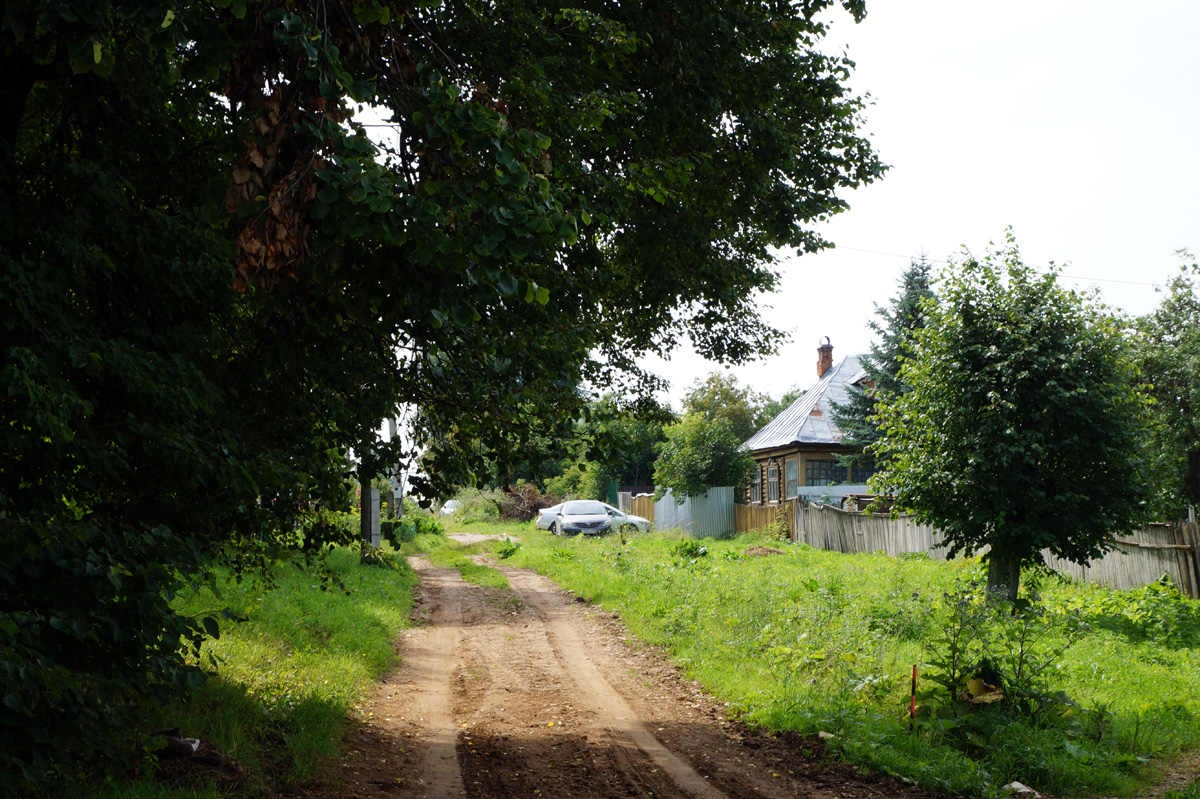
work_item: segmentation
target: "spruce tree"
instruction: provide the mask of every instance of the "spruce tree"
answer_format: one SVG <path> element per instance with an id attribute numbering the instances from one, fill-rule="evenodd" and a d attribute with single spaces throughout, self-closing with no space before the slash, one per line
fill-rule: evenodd
<path id="1" fill-rule="evenodd" d="M 847 404 L 834 404 L 834 420 L 844 433 L 842 443 L 858 448 L 859 452 L 845 459 L 852 464 L 868 464 L 873 456 L 867 448 L 878 440 L 881 435 L 875 418 L 877 405 L 881 397 L 901 394 L 905 390 L 900 375 L 902 359 L 911 353 L 911 344 L 914 332 L 925 325 L 923 300 L 933 298 L 931 273 L 932 265 L 923 257 L 910 263 L 899 282 L 900 291 L 886 307 L 875 304 L 876 319 L 868 324 L 878 339 L 871 345 L 868 358 L 863 359 L 862 366 L 867 375 L 867 384 L 862 392 L 852 391 Z"/>

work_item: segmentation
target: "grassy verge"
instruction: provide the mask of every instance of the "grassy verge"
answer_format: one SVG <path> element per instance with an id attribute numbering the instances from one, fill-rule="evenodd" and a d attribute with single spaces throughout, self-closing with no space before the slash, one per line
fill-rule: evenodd
<path id="1" fill-rule="evenodd" d="M 753 558 L 745 553 L 750 544 L 771 544 L 765 539 L 689 542 L 663 535 L 638 536 L 623 545 L 617 537 L 561 539 L 527 525 L 467 525 L 462 531 L 516 534 L 523 545 L 505 562 L 538 570 L 578 594 L 619 613 L 637 635 L 668 650 L 677 661 L 746 720 L 769 728 L 835 733 L 836 748 L 851 761 L 931 787 L 972 796 L 994 796 L 1013 779 L 1062 797 L 1095 794 L 1135 795 L 1156 776 L 1155 765 L 1200 741 L 1200 704 L 1194 688 L 1200 678 L 1200 606 L 1161 586 L 1119 593 L 1030 574 L 1025 581 L 1041 590 L 1040 614 L 1023 623 L 1009 613 L 978 621 L 980 602 L 969 599 L 972 581 L 984 577 L 980 564 L 971 560 L 942 563 L 922 558 L 896 559 L 881 555 L 849 556 L 786 544 L 784 554 Z M 1037 670 L 1035 676 L 1009 684 L 1004 702 L 967 706 L 935 682 L 956 646 L 969 648 L 975 635 L 994 636 Z M 912 665 L 918 664 L 924 710 L 912 732 L 907 718 Z"/>
<path id="2" fill-rule="evenodd" d="M 461 544 L 440 535 L 417 535 L 414 541 L 403 545 L 404 554 L 426 554 L 434 564 L 440 567 L 458 570 L 464 580 L 484 587 L 504 589 L 509 589 L 510 585 L 506 577 L 495 569 L 475 563 L 471 556 L 494 550 L 496 542 L 487 541 L 471 544 Z M 481 525 L 471 525 L 474 532 L 480 532 Z M 508 530 L 512 529 L 510 524 Z"/>
<path id="3" fill-rule="evenodd" d="M 225 575 L 217 582 L 218 595 L 207 589 L 178 599 L 181 612 L 196 614 L 227 608 L 246 620 L 222 622 L 220 638 L 206 643 L 202 662 L 212 675 L 201 687 L 162 712 L 167 726 L 179 726 L 183 735 L 211 743 L 245 768 L 244 777 L 219 784 L 202 782 L 174 787 L 152 777 L 89 787 L 86 795 L 107 799 L 204 799 L 231 794 L 252 796 L 273 795 L 309 779 L 321 761 L 336 754 L 347 725 L 348 714 L 362 701 L 373 682 L 398 662 L 392 642 L 408 624 L 415 575 L 399 557 L 389 556 L 394 568 L 362 565 L 354 552 L 339 549 L 330 555 L 329 566 L 350 592 L 322 588 L 318 577 L 285 564 L 279 567 L 274 591 L 253 578 L 238 582 Z"/>

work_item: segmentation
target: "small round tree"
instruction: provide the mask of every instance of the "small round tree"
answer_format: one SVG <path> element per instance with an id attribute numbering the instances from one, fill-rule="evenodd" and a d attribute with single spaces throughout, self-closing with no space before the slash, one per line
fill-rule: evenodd
<path id="1" fill-rule="evenodd" d="M 1056 270 L 1042 275 L 1023 264 L 1010 232 L 1005 247 L 978 260 L 968 254 L 961 263 L 952 263 L 942 281 L 939 303 L 928 305 L 926 326 L 916 334 L 913 356 L 905 361 L 901 377 L 910 390 L 889 396 L 878 408 L 883 437 L 874 447 L 888 468 L 872 482 L 876 491 L 896 496 L 896 507 L 909 509 L 944 533 L 953 553 L 988 548 L 989 590 L 1005 586 L 1010 599 L 1016 598 L 1021 566 L 1041 561 L 1043 548 L 1072 562 L 1085 563 L 1103 554 L 1114 534 L 1127 530 L 1146 509 L 1143 441 L 1147 415 L 1121 326 L 1096 300 L 1058 286 Z"/>
<path id="2" fill-rule="evenodd" d="M 733 486 L 738 493 L 747 487 L 754 462 L 749 453 L 740 447 L 740 440 L 728 421 L 722 418 L 706 419 L 703 415 L 692 413 L 665 429 L 666 439 L 660 446 L 654 473 L 657 498 L 661 498 L 669 488 L 677 499 L 705 495 L 710 488 L 720 486 Z"/>

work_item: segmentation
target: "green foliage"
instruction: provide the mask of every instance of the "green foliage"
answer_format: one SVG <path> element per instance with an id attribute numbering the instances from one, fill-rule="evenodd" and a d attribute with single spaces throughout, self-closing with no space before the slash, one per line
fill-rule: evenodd
<path id="1" fill-rule="evenodd" d="M 500 520 L 501 508 L 506 500 L 506 495 L 501 490 L 483 490 L 476 488 L 463 488 L 454 495 L 454 500 L 461 503 L 461 507 L 453 513 L 454 520 L 459 523 L 482 522 L 494 522 Z"/>
<path id="2" fill-rule="evenodd" d="M 713 9 L 665 0 L 584 13 L 530 0 L 512 0 L 481 14 L 454 4 L 369 3 L 357 6 L 247 1 L 201 4 L 131 1 L 88 6 L 43 2 L 5 5 L 0 20 L 5 101 L 0 111 L 0 331 L 0 517 L 8 558 L 0 572 L 0 669 L 10 713 L 0 720 L 0 789 L 35 788 L 62 762 L 78 760 L 117 770 L 137 754 L 123 748 L 164 694 L 199 681 L 185 650 L 216 627 L 171 611 L 169 598 L 217 562 L 264 573 L 293 550 L 318 563 L 336 527 L 310 523 L 313 503 L 343 509 L 352 448 L 362 484 L 424 449 L 426 472 L 413 480 L 423 497 L 441 496 L 491 465 L 501 479 L 518 471 L 533 447 L 571 427 L 585 401 L 577 386 L 626 387 L 647 397 L 658 384 L 633 364 L 638 353 L 668 351 L 686 335 L 703 355 L 736 363 L 771 348 L 776 335 L 757 314 L 756 294 L 776 286 L 775 252 L 826 247 L 811 225 L 846 206 L 838 193 L 878 178 L 884 168 L 856 129 L 864 103 L 845 88 L 852 63 L 819 47 L 831 1 L 772 6 L 741 0 Z M 375 144 L 351 112 L 361 104 L 382 108 L 394 127 Z M 417 409 L 411 435 L 378 441 L 379 422 L 404 406 Z"/>
<path id="3" fill-rule="evenodd" d="M 517 553 L 521 547 L 520 543 L 511 538 L 505 538 L 496 547 L 496 554 L 502 559 L 506 559 Z"/>
<path id="4" fill-rule="evenodd" d="M 710 488 L 718 486 L 734 486 L 736 495 L 746 488 L 754 462 L 749 453 L 741 449 L 741 441 L 725 419 L 709 420 L 698 414 L 689 414 L 681 421 L 666 428 L 666 440 L 660 446 L 654 476 L 657 497 L 661 498 L 667 489 L 672 489 L 677 499 L 692 496 L 703 496 Z"/>
<path id="5" fill-rule="evenodd" d="M 414 541 L 418 535 L 441 535 L 444 531 L 441 524 L 435 519 L 426 513 L 418 511 L 417 513 L 393 519 L 384 519 L 380 521 L 381 533 L 381 538 L 388 541 L 392 547 L 398 550 L 404 544 Z"/>
<path id="6" fill-rule="evenodd" d="M 1050 613 L 1037 597 L 1010 602 L 1003 593 L 987 591 L 982 581 L 959 582 L 952 591 L 945 592 L 933 613 L 939 632 L 930 640 L 927 661 L 936 670 L 928 676 L 945 690 L 937 697 L 950 716 L 1008 707 L 1033 716 L 1046 713 L 1060 714 L 1075 705 L 1056 692 L 1065 653 L 1089 630 L 1077 614 Z"/>
<path id="7" fill-rule="evenodd" d="M 878 407 L 884 436 L 874 448 L 888 466 L 873 482 L 876 491 L 897 496 L 896 506 L 913 510 L 921 520 L 944 532 L 953 552 L 970 552 L 989 546 L 989 588 L 1006 585 L 1015 600 L 1020 565 L 1039 562 L 1041 549 L 1081 564 L 1101 555 L 1111 538 L 1146 514 L 1144 438 L 1147 412 L 1135 388 L 1135 373 L 1121 325 L 1092 300 L 1058 286 L 1056 270 L 1040 275 L 1022 262 L 1010 232 L 1005 247 L 978 260 L 967 254 L 961 263 L 952 264 L 942 282 L 939 305 L 927 307 L 926 326 L 917 331 L 912 358 L 905 361 L 900 377 L 909 390 L 883 399 Z"/>
<path id="8" fill-rule="evenodd" d="M 764 410 L 769 398 L 746 387 L 741 387 L 733 374 L 713 371 L 702 381 L 697 379 L 689 389 L 683 400 L 684 414 L 698 415 L 709 421 L 720 419 L 726 421 L 739 442 L 748 440 L 763 426 L 773 418 Z"/>
<path id="9" fill-rule="evenodd" d="M 664 424 L 674 419 L 670 412 L 654 403 L 645 403 L 629 408 L 610 395 L 588 403 L 582 418 L 576 423 L 573 435 L 574 461 L 568 464 L 560 474 L 546 481 L 547 492 L 561 497 L 607 501 L 607 489 L 610 483 L 621 485 L 648 485 L 652 483 L 658 445 L 664 440 Z"/>
<path id="10" fill-rule="evenodd" d="M 790 541 L 792 537 L 792 531 L 787 515 L 782 506 L 778 506 L 775 510 L 773 514 L 772 520 L 764 532 L 770 538 L 777 541 Z"/>
<path id="11" fill-rule="evenodd" d="M 1182 517 L 1185 504 L 1200 505 L 1200 284 L 1200 268 L 1189 253 L 1181 252 L 1185 265 L 1168 286 L 1167 294 L 1154 312 L 1136 321 L 1137 334 L 1135 347 L 1145 391 L 1155 400 L 1152 409 L 1155 421 L 1152 440 L 1156 459 L 1154 474 L 1163 476 L 1162 495 L 1157 504 Z"/>
<path id="12" fill-rule="evenodd" d="M 876 417 L 878 403 L 884 398 L 895 398 L 906 390 L 900 376 L 903 361 L 912 355 L 914 334 L 925 325 L 926 304 L 934 300 L 930 264 L 923 259 L 911 263 L 900 279 L 900 291 L 886 308 L 876 304 L 875 311 L 876 318 L 868 324 L 877 338 L 872 342 L 868 356 L 861 363 L 870 386 L 861 392 L 851 392 L 846 405 L 834 405 L 834 420 L 844 433 L 842 443 L 859 448 L 860 452 L 849 460 L 868 461 L 873 457 L 866 449 L 878 441 L 881 436 Z"/>
<path id="13" fill-rule="evenodd" d="M 183 616 L 194 617 L 230 611 L 219 638 L 205 640 L 199 661 L 209 678 L 194 691 L 176 690 L 164 700 L 163 717 L 190 737 L 199 737 L 233 758 L 251 775 L 246 795 L 290 793 L 310 780 L 323 761 L 337 754 L 350 728 L 347 720 L 378 680 L 396 665 L 395 638 L 409 623 L 415 574 L 405 566 L 390 571 L 360 566 L 357 548 L 337 548 L 326 561 L 334 579 L 348 590 L 326 590 L 312 575 L 284 563 L 272 570 L 270 583 L 220 568 L 209 586 L 181 592 L 172 605 Z M 144 799 L 222 796 L 221 788 L 202 784 L 176 788 L 150 774 L 140 778 L 66 783 L 43 795 L 57 799 L 85 796 L 96 799 Z"/>
<path id="14" fill-rule="evenodd" d="M 686 561 L 694 561 L 707 555 L 708 551 L 707 546 L 695 539 L 684 539 L 671 548 L 671 554 L 677 558 Z"/>
<path id="15" fill-rule="evenodd" d="M 1159 646 L 1196 648 L 1200 646 L 1200 602 L 1184 596 L 1165 574 L 1159 581 L 1140 588 L 1123 591 L 1104 591 L 1077 595 L 1061 604 L 1064 609 L 1080 613 L 1091 625 L 1123 635 L 1133 641 L 1152 641 Z"/>

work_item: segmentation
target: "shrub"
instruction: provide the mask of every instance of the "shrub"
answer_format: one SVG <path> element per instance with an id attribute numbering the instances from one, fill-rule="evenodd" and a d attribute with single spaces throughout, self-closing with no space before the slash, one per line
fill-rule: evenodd
<path id="1" fill-rule="evenodd" d="M 475 488 L 463 488 L 454 497 L 462 506 L 453 513 L 455 520 L 461 522 L 494 522 L 499 521 L 502 507 L 508 496 L 499 490 L 483 490 Z"/>

